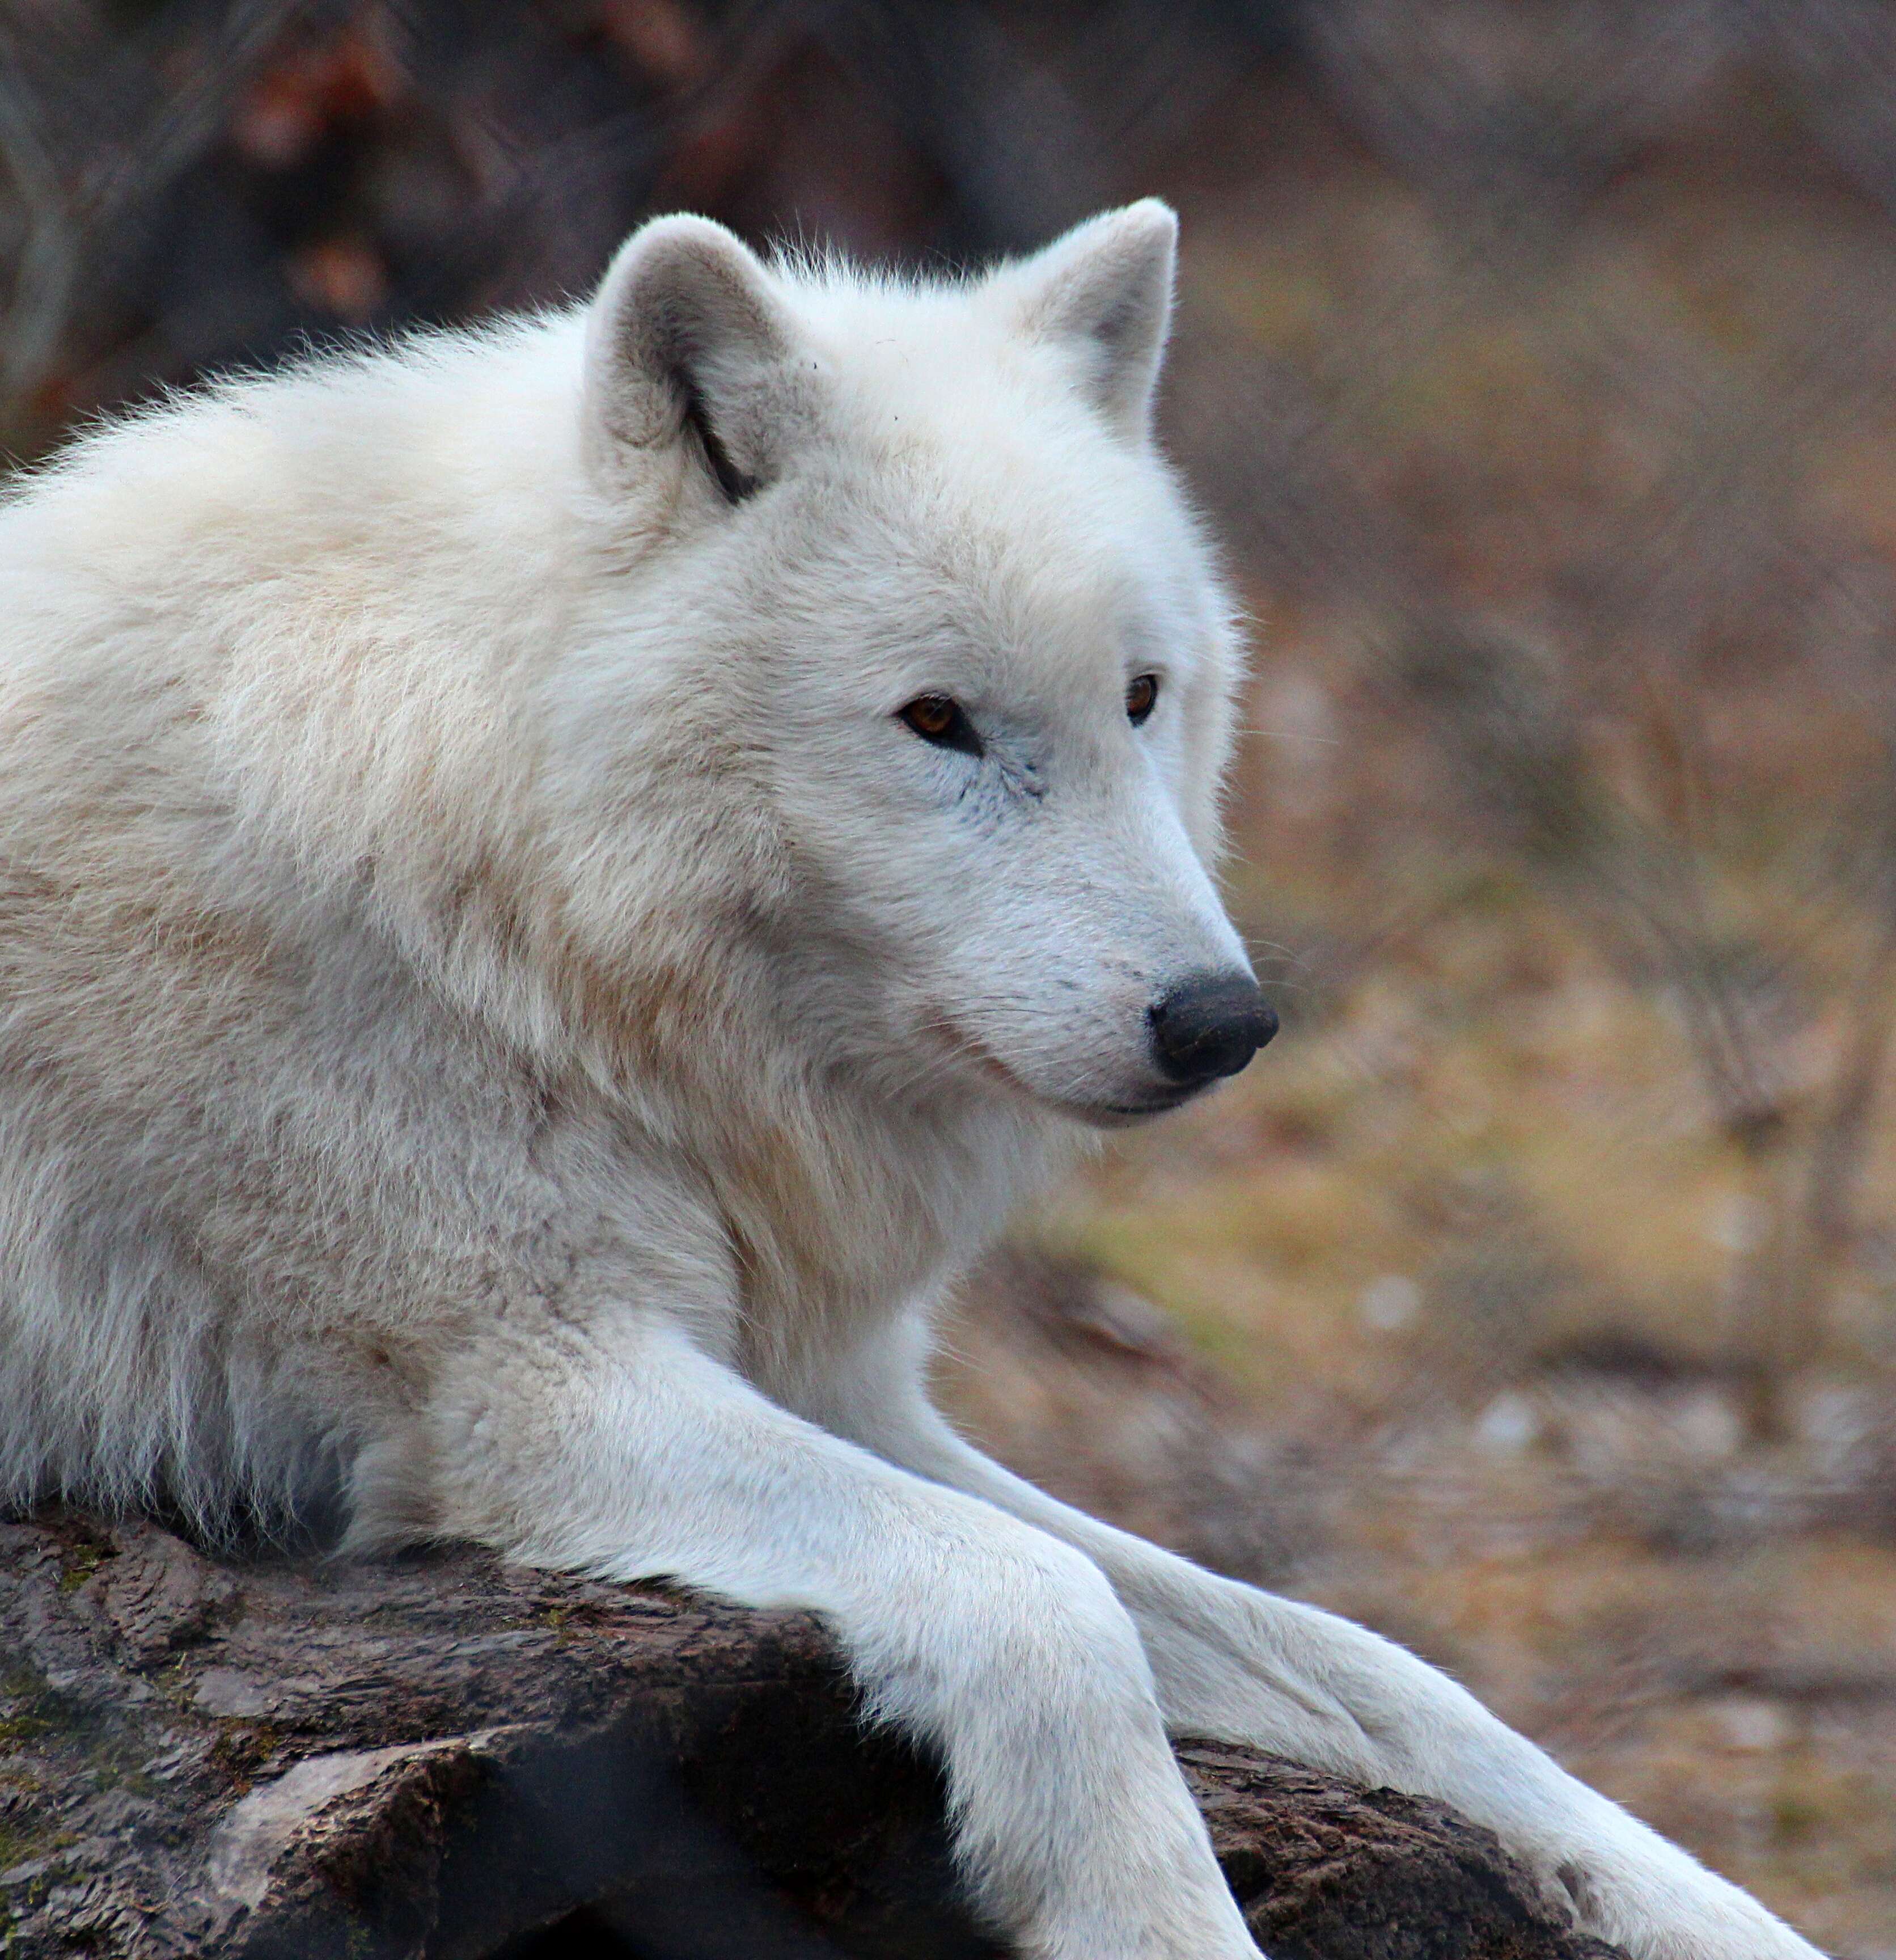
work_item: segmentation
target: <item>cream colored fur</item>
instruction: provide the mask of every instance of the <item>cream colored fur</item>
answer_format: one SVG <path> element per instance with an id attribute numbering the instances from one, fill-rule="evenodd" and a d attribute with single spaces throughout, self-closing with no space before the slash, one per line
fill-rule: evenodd
<path id="1" fill-rule="evenodd" d="M 1448 1800 L 1497 1829 L 1590 1923 L 1650 1960 L 1809 1955 L 1787 1930 L 1509 1733 L 1444 1678 L 1354 1626 L 1221 1580 L 1059 1507 L 973 1453 L 935 1418 L 921 1388 L 930 1301 L 1085 1131 L 1158 1105 L 1145 1016 L 1159 990 L 1243 962 L 1210 881 L 1237 655 L 1227 597 L 1147 426 L 1170 297 L 1173 222 L 1151 202 L 1094 221 L 1037 257 L 964 283 L 908 285 L 828 262 L 763 265 L 703 220 L 659 220 L 627 244 L 590 307 L 242 379 L 100 429 L 23 485 L 0 518 L 0 1498 L 180 1507 L 205 1526 L 336 1516 L 360 1548 L 446 1533 L 610 1578 L 664 1573 L 744 1601 L 806 1604 L 828 1615 L 874 1705 L 943 1750 L 964 1863 L 988 1908 L 1049 1960 L 1235 1960 L 1253 1952 L 1168 1752 L 1165 1727 L 1216 1732 Z M 952 695 L 982 733 L 980 757 L 930 745 L 899 714 L 926 692 Z M 1128 679 L 1161 681 L 1151 721 L 1128 722 Z"/>

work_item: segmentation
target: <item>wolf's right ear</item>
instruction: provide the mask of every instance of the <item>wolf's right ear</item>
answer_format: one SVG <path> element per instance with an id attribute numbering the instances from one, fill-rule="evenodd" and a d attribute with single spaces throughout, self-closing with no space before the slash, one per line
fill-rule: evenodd
<path id="1" fill-rule="evenodd" d="M 648 221 L 620 249 L 589 310 L 582 412 L 589 463 L 609 479 L 636 465 L 637 456 L 684 446 L 726 504 L 737 504 L 771 481 L 778 466 L 792 340 L 792 326 L 767 269 L 733 234 L 708 218 L 678 215 Z"/>

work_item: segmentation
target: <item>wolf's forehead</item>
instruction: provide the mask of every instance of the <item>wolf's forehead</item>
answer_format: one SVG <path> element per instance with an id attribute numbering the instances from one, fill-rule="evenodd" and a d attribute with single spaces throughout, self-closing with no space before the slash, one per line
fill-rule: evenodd
<path id="1" fill-rule="evenodd" d="M 843 549 L 864 574 L 860 597 L 926 638 L 1037 652 L 1046 660 L 1068 649 L 1082 666 L 1163 652 L 1196 640 L 1213 610 L 1203 568 L 1192 551 L 1165 548 L 1163 512 L 1147 513 L 1143 525 L 1131 499 L 1094 497 L 1095 484 L 1067 482 L 1041 458 L 985 449 L 961 434 L 897 472 L 851 486 L 863 525 Z"/>
<path id="2" fill-rule="evenodd" d="M 900 431 L 966 450 L 991 443 L 1011 425 L 1064 423 L 1077 434 L 1094 432 L 1076 371 L 1061 351 L 1023 336 L 980 287 L 846 282 L 804 288 L 799 307 L 827 376 L 831 401 L 844 423 L 888 436 Z"/>
<path id="3" fill-rule="evenodd" d="M 825 368 L 834 444 L 825 491 L 863 516 L 874 537 L 904 539 L 916 566 L 986 615 L 987 636 L 1066 642 L 1069 660 L 1091 664 L 1148 652 L 1178 660 L 1215 634 L 1222 612 L 1215 572 L 1169 473 L 1154 451 L 1111 431 L 1087 398 L 1081 374 L 1061 349 L 1023 340 L 976 287 L 889 285 L 806 288 L 801 306 Z"/>
<path id="4" fill-rule="evenodd" d="M 1109 429 L 1085 396 L 1078 374 L 1056 353 L 1011 344 L 978 320 L 967 335 L 888 336 L 834 349 L 828 396 L 841 475 L 885 511 L 904 510 L 963 533 L 1002 559 L 1027 555 L 1075 566 L 1101 556 L 1121 562 L 1151 550 L 1177 558 L 1180 506 L 1170 476 L 1152 451 L 1133 447 Z"/>
<path id="5" fill-rule="evenodd" d="M 1219 606 L 1205 568 L 1190 550 L 1166 549 L 1157 534 L 1162 513 L 1145 527 L 1112 508 L 1085 508 L 1082 495 L 1065 495 L 1042 470 L 997 471 L 986 482 L 955 472 L 897 515 L 917 577 L 896 581 L 887 622 L 897 631 L 913 624 L 915 643 L 932 641 L 950 654 L 952 667 L 982 675 L 1003 692 L 1046 692 L 1053 706 L 1066 690 L 1090 700 L 1102 684 L 1116 693 L 1126 673 L 1150 664 L 1183 678 L 1215 654 Z"/>
<path id="6" fill-rule="evenodd" d="M 878 375 L 915 381 L 944 368 L 989 361 L 1008 335 L 999 316 L 977 286 L 887 279 L 852 272 L 794 280 L 789 289 L 792 305 L 812 342 L 838 362 L 865 376 Z"/>

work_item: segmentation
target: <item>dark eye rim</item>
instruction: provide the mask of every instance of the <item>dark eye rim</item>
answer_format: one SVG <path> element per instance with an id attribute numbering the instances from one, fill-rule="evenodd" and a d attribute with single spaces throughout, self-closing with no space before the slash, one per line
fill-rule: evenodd
<path id="1" fill-rule="evenodd" d="M 1136 676 L 1128 682 L 1126 692 L 1126 711 L 1129 721 L 1134 727 L 1143 727 L 1156 708 L 1161 690 L 1161 678 L 1157 673 L 1146 673 Z M 1141 689 L 1145 690 L 1142 705 L 1135 706 L 1135 695 Z"/>
<path id="2" fill-rule="evenodd" d="M 961 752 L 979 758 L 986 749 L 975 727 L 958 703 L 945 694 L 930 692 L 917 696 L 897 711 L 897 718 L 916 735 L 933 746 Z"/>

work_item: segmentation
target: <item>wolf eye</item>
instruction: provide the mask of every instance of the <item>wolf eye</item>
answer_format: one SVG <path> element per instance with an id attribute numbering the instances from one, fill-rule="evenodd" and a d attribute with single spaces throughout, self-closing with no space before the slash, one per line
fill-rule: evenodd
<path id="1" fill-rule="evenodd" d="M 1142 726 L 1152 713 L 1158 697 L 1160 684 L 1158 676 L 1149 673 L 1137 676 L 1128 684 L 1125 696 L 1126 711 L 1129 721 L 1135 727 Z"/>
<path id="2" fill-rule="evenodd" d="M 977 756 L 984 753 L 983 746 L 975 729 L 961 707 L 951 698 L 939 694 L 927 694 L 916 698 L 899 711 L 899 718 L 912 731 L 934 746 L 959 750 Z"/>

